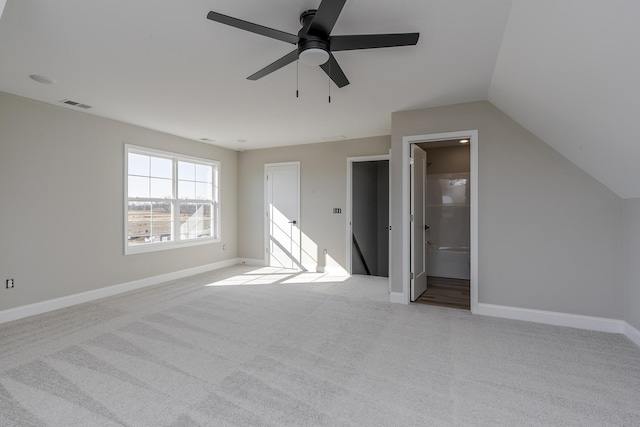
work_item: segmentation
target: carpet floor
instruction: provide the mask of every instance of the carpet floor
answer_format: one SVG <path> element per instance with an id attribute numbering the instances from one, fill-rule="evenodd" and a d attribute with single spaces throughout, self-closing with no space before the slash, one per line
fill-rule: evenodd
<path id="1" fill-rule="evenodd" d="M 472 315 L 464 311 L 416 304 L 407 306 L 388 303 L 387 279 L 358 276 L 347 278 L 244 266 L 236 266 L 0 325 L 0 426 L 441 426 L 640 425 L 640 349 L 624 336 Z"/>

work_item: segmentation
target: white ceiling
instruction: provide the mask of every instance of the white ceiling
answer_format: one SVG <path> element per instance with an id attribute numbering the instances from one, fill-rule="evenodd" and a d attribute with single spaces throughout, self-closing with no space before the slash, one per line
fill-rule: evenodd
<path id="1" fill-rule="evenodd" d="M 250 81 L 245 78 L 294 49 L 292 45 L 206 20 L 209 9 L 290 33 L 298 33 L 300 11 L 316 8 L 321 0 L 268 0 L 168 1 L 7 0 L 0 24 L 0 90 L 57 105 L 65 98 L 94 106 L 89 113 L 189 138 L 215 140 L 214 144 L 238 150 L 316 142 L 335 136 L 354 138 L 390 134 L 391 112 L 487 99 L 623 197 L 640 197 L 640 167 L 633 166 L 640 157 L 640 144 L 635 143 L 631 122 L 640 116 L 640 99 L 636 77 L 640 75 L 639 26 L 633 24 L 640 16 L 638 0 L 537 0 L 483 0 L 348 0 L 332 34 L 420 32 L 418 46 L 334 53 L 352 84 L 342 89 L 331 86 L 332 104 L 327 103 L 329 80 L 321 70 L 300 65 L 300 98 L 296 99 L 296 64 L 291 64 L 259 81 Z M 28 78 L 33 73 L 56 79 L 56 85 L 41 85 Z"/>

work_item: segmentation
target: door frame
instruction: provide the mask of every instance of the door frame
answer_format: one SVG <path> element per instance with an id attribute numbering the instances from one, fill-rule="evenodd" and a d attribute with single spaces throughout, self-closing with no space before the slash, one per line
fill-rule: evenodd
<path id="1" fill-rule="evenodd" d="M 470 139 L 470 177 L 471 181 L 470 220 L 470 307 L 473 314 L 478 313 L 478 180 L 478 130 L 470 130 L 420 135 L 403 136 L 402 141 L 402 225 L 401 231 L 403 266 L 401 273 L 403 288 L 402 302 L 408 305 L 410 301 L 410 255 L 409 251 L 410 243 L 410 192 L 409 177 L 410 145 L 416 143 L 431 142 L 449 139 Z"/>
<path id="2" fill-rule="evenodd" d="M 298 192 L 297 197 L 298 202 L 297 205 L 297 225 L 300 233 L 300 237 L 302 240 L 302 234 L 300 212 L 300 207 L 301 203 L 300 196 L 300 161 L 295 161 L 291 162 L 267 163 L 264 164 L 264 200 L 263 204 L 264 220 L 263 225 L 264 231 L 263 233 L 265 253 L 264 258 L 264 265 L 268 267 L 270 265 L 269 240 L 269 220 L 268 213 L 269 209 L 268 204 L 268 183 L 267 176 L 269 167 L 288 166 L 296 166 L 298 182 L 297 183 Z M 302 245 L 301 240 L 299 245 Z"/>
<path id="3" fill-rule="evenodd" d="M 352 206 L 353 182 L 352 178 L 353 170 L 353 163 L 359 162 L 382 161 L 389 161 L 389 193 L 391 193 L 391 163 L 390 154 L 378 155 L 347 157 L 347 189 L 345 209 L 346 239 L 346 271 L 350 276 L 352 273 L 352 240 L 351 236 L 352 232 Z M 389 267 L 388 271 L 389 275 L 389 287 L 391 283 L 391 234 L 389 229 Z M 391 201 L 389 198 L 389 227 L 391 224 Z"/>

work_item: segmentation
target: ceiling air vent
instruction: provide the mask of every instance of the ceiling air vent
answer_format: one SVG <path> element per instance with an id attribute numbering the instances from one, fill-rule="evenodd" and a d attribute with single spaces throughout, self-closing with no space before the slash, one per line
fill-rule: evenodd
<path id="1" fill-rule="evenodd" d="M 83 104 L 78 102 L 66 99 L 63 100 L 59 101 L 61 103 L 76 107 L 85 109 L 89 109 L 93 107 L 86 104 Z"/>

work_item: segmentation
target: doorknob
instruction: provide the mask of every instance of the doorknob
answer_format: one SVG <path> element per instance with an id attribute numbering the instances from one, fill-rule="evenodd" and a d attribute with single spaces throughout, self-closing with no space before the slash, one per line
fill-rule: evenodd
<path id="1" fill-rule="evenodd" d="M 295 224 L 293 225 L 297 224 L 297 221 L 296 220 L 289 221 L 290 224 Z"/>

